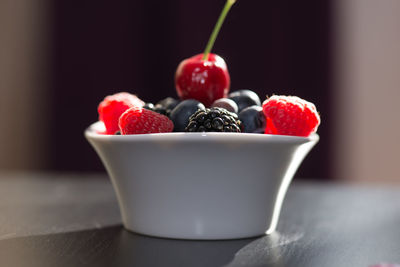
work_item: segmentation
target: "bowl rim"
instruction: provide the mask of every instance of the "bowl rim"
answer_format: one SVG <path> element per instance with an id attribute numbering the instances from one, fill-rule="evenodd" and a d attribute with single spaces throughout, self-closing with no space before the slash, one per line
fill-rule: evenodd
<path id="1" fill-rule="evenodd" d="M 293 143 L 298 143 L 319 142 L 319 134 L 314 133 L 307 137 L 284 135 L 263 134 L 255 133 L 242 133 L 220 132 L 197 132 L 193 133 L 183 132 L 157 133 L 129 135 L 109 135 L 97 133 L 105 127 L 100 121 L 97 121 L 84 130 L 84 134 L 87 139 L 102 141 L 115 142 L 153 141 L 159 140 L 172 141 L 205 141 L 209 140 L 218 141 L 247 141 L 274 142 L 278 143 L 282 142 Z"/>

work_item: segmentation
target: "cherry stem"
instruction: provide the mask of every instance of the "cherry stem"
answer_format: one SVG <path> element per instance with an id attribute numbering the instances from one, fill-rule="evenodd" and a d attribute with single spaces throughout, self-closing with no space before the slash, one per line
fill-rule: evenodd
<path id="1" fill-rule="evenodd" d="M 203 60 L 208 60 L 208 57 L 214 44 L 219 32 L 222 25 L 225 19 L 225 18 L 231 7 L 236 1 L 237 0 L 227 0 L 227 1 L 222 11 L 214 28 L 208 42 L 203 54 Z"/>

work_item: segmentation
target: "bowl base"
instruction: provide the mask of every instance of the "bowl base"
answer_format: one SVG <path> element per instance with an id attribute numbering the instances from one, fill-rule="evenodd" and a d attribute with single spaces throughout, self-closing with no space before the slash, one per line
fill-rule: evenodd
<path id="1" fill-rule="evenodd" d="M 124 226 L 124 229 L 131 233 L 146 236 L 153 238 L 171 239 L 178 240 L 191 240 L 196 241 L 204 240 L 202 241 L 209 240 L 211 241 L 226 240 L 251 239 L 252 239 L 272 234 L 272 233 L 276 231 L 274 229 L 270 229 L 263 233 L 253 234 L 247 234 L 249 235 L 243 234 L 238 234 L 234 236 L 212 236 L 178 235 L 172 235 L 156 233 L 151 233 L 130 229 Z"/>

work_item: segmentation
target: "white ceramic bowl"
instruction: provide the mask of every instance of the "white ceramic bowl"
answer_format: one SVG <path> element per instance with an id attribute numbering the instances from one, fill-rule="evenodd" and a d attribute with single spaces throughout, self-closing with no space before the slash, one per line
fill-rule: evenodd
<path id="1" fill-rule="evenodd" d="M 96 133 L 101 124 L 95 123 L 85 131 L 85 135 L 100 157 L 110 177 L 118 199 L 124 226 L 129 230 L 143 234 L 160 237 L 184 239 L 231 239 L 257 236 L 270 233 L 275 230 L 284 196 L 295 172 L 306 155 L 319 140 L 318 135 L 314 134 L 307 138 L 287 136 L 238 133 L 173 133 L 130 135 L 102 135 Z"/>

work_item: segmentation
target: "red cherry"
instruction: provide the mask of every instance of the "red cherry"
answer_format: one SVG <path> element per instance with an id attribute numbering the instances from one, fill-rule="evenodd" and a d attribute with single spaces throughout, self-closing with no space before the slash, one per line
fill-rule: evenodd
<path id="1" fill-rule="evenodd" d="M 209 40 L 203 54 L 200 54 L 184 60 L 178 66 L 175 76 L 175 84 L 178 95 L 181 99 L 195 99 L 201 102 L 208 107 L 217 99 L 226 97 L 228 93 L 230 85 L 230 78 L 225 61 L 222 58 L 215 54 L 210 53 L 223 22 L 229 10 L 236 0 L 226 0 L 225 5 L 212 32 Z"/>
<path id="2" fill-rule="evenodd" d="M 204 54 L 199 54 L 184 60 L 178 66 L 175 76 L 175 84 L 178 95 L 182 100 L 187 99 L 195 99 L 201 102 L 206 106 L 210 106 L 217 99 L 226 97 L 229 91 L 230 83 L 230 78 L 225 60 L 216 54 L 209 53 L 207 60 L 203 59 Z"/>

